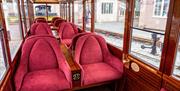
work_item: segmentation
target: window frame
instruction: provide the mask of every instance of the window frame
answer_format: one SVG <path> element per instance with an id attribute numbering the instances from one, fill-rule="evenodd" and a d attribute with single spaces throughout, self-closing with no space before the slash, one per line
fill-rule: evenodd
<path id="1" fill-rule="evenodd" d="M 165 5 L 165 1 L 164 3 L 165 0 L 162 0 L 161 3 L 160 15 L 156 15 L 155 13 L 156 9 L 156 3 L 157 5 L 156 1 L 158 0 L 154 0 L 153 5 L 154 3 L 153 8 L 153 16 L 151 17 L 158 18 L 167 18 L 168 14 L 168 12 L 169 8 L 167 8 L 167 13 L 164 17 L 163 14 L 163 10 Z M 168 5 L 169 6 L 170 2 L 169 0 Z"/>

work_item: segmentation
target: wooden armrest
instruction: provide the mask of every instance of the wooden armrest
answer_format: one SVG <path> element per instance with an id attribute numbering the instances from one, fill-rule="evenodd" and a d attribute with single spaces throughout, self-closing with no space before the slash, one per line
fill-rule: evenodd
<path id="1" fill-rule="evenodd" d="M 52 26 L 51 29 L 52 30 L 58 30 L 58 27 L 56 27 Z"/>
<path id="2" fill-rule="evenodd" d="M 71 52 L 70 52 L 65 44 L 62 43 L 60 44 L 61 50 L 66 58 L 68 64 L 69 64 L 72 74 L 72 79 L 73 83 L 72 81 L 73 87 L 78 86 L 82 85 L 81 84 L 81 69 L 78 65 L 74 60 L 71 54 Z"/>

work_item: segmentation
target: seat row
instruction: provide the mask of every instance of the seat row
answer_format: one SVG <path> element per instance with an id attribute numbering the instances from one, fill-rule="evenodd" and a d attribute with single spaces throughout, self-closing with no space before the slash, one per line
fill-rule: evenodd
<path id="1" fill-rule="evenodd" d="M 64 43 L 68 46 L 71 44 L 72 38 L 74 35 L 78 33 L 78 29 L 75 24 L 69 22 L 65 22 L 65 20 L 60 19 L 62 18 L 57 17 L 56 16 L 54 20 L 54 17 L 52 20 L 52 24 L 54 23 L 55 26 L 58 26 L 58 28 L 56 32 L 58 32 L 58 35 L 62 42 L 63 43 Z M 35 19 L 36 22 L 31 26 L 30 33 L 29 35 L 45 34 L 53 35 L 52 31 L 50 27 L 51 25 L 49 26 L 47 22 L 37 22 L 38 20 L 42 20 L 41 18 L 39 19 Z M 55 24 L 54 22 L 55 21 Z"/>
<path id="2" fill-rule="evenodd" d="M 61 39 L 60 43 L 53 35 L 52 37 L 52 32 L 50 28 L 47 23 L 34 23 L 31 28 L 30 32 L 30 36 L 26 39 L 23 45 L 20 63 L 16 72 L 14 79 L 16 91 L 57 91 L 71 90 L 75 88 L 74 82 L 78 80 L 80 81 L 80 87 L 84 87 L 105 82 L 117 80 L 121 78 L 123 73 L 123 66 L 122 61 L 117 58 L 110 53 L 108 49 L 107 45 L 105 41 L 101 36 L 91 33 L 77 33 L 76 26 L 71 23 L 62 23 L 59 27 L 58 31 Z M 77 73 L 74 73 L 70 66 L 73 64 L 69 64 L 66 57 L 63 53 L 60 47 L 61 44 L 65 43 L 64 38 L 70 39 L 71 43 L 67 44 L 70 52 L 73 56 L 73 61 L 80 69 L 80 75 L 77 75 Z M 61 29 L 65 29 L 67 31 L 60 33 Z M 74 77 L 79 78 L 74 80 Z M 72 31 L 73 29 L 73 33 L 71 33 Z"/>

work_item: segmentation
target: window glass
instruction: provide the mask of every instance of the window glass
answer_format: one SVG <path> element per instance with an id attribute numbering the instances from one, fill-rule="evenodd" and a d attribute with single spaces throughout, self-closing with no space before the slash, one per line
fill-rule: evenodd
<path id="1" fill-rule="evenodd" d="M 18 10 L 18 0 L 8 1 L 10 0 L 3 0 L 3 4 L 2 2 L 3 6 L 4 16 L 6 24 L 6 28 L 7 30 L 9 43 L 11 55 L 11 57 L 12 61 L 16 53 L 19 48 L 22 41 L 22 32 L 21 34 L 22 29 L 21 31 L 20 20 Z"/>
<path id="2" fill-rule="evenodd" d="M 179 42 L 177 46 L 177 51 L 175 61 L 174 68 L 173 75 L 179 79 L 180 79 L 180 36 L 179 38 Z"/>
<path id="3" fill-rule="evenodd" d="M 60 9 L 59 4 L 49 4 L 47 5 L 48 9 L 48 20 L 51 21 L 53 17 L 57 17 L 58 16 L 59 18 L 60 14 Z"/>
<path id="4" fill-rule="evenodd" d="M 74 23 L 79 26 L 82 27 L 83 11 L 83 6 L 82 1 L 78 0 L 76 1 L 74 1 Z"/>
<path id="5" fill-rule="evenodd" d="M 34 8 L 34 18 L 41 17 L 43 17 L 47 19 L 47 14 L 46 9 L 46 4 L 33 4 Z M 48 7 L 47 8 L 49 10 L 50 10 L 50 6 Z"/>
<path id="6" fill-rule="evenodd" d="M 100 35 L 104 37 L 107 42 L 119 48 L 122 48 L 123 46 L 123 38 L 124 32 L 125 18 L 126 4 L 125 0 L 101 0 L 101 2 L 96 2 L 95 5 L 95 32 Z"/>
<path id="7" fill-rule="evenodd" d="M 164 17 L 168 17 L 167 16 L 169 5 L 169 0 L 155 0 L 154 7 L 154 16 Z"/>
<path id="8" fill-rule="evenodd" d="M 1 31 L 0 34 L 0 83 L 2 81 L 5 74 L 9 66 L 8 65 L 5 54 L 4 44 L 3 41 L 3 36 Z M 1 28 L 0 27 L 0 29 L 1 29 Z"/>
<path id="9" fill-rule="evenodd" d="M 85 20 L 86 26 L 85 29 L 86 27 L 86 32 L 90 32 L 91 26 L 91 0 L 87 0 L 86 3 L 86 7 Z"/>
<path id="10" fill-rule="evenodd" d="M 133 26 L 131 26 L 132 30 L 131 45 L 130 50 L 130 54 L 131 54 L 144 62 L 157 68 L 159 68 L 161 56 L 163 45 L 164 40 L 164 36 L 166 25 L 167 18 L 154 18 L 152 14 L 153 14 L 153 3 L 150 1 L 152 0 L 135 0 L 134 15 L 133 22 Z M 155 0 L 158 1 L 163 1 L 161 0 Z M 157 14 L 159 14 L 158 12 Z"/>
<path id="11" fill-rule="evenodd" d="M 21 1 L 23 0 L 19 0 L 20 2 L 20 8 L 21 6 L 20 11 L 21 17 L 22 25 L 23 30 L 22 28 L 24 34 L 24 38 L 26 34 L 26 29 L 25 18 L 24 11 L 23 6 L 24 8 L 23 3 L 25 3 Z"/>
<path id="12" fill-rule="evenodd" d="M 28 15 L 28 0 L 24 0 L 24 5 L 25 15 L 26 23 L 27 31 L 30 27 L 30 23 L 29 19 L 30 19 Z"/>

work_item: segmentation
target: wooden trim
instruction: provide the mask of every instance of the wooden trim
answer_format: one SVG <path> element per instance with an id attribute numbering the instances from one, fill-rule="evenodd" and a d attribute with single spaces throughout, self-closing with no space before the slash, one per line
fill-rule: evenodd
<path id="1" fill-rule="evenodd" d="M 73 87 L 80 86 L 81 86 L 81 69 L 76 62 L 75 62 L 71 53 L 68 49 L 66 45 L 61 43 L 60 46 L 61 50 L 65 56 L 68 64 L 70 67 L 72 73 L 72 79 L 75 78 L 73 76 L 76 74 L 80 74 L 80 78 L 77 80 L 72 80 L 73 86 Z"/>
<path id="2" fill-rule="evenodd" d="M 82 0 L 83 8 L 83 15 L 82 20 L 83 18 L 82 22 L 83 24 L 82 31 L 85 31 L 86 27 L 85 16 L 86 18 L 86 0 Z"/>
<path id="3" fill-rule="evenodd" d="M 94 32 L 95 26 L 94 27 L 95 19 L 95 1 L 93 0 L 91 0 L 91 32 Z"/>
<path id="4" fill-rule="evenodd" d="M 166 31 L 168 32 L 167 33 L 165 37 L 165 41 L 164 45 L 166 45 L 163 51 L 163 53 L 167 53 L 163 56 L 164 58 L 162 59 L 166 60 L 164 62 L 165 67 L 164 68 L 164 73 L 168 75 L 172 75 L 171 74 L 173 70 L 175 58 L 175 56 L 177 48 L 179 36 L 180 34 L 179 35 L 180 31 L 179 33 L 180 25 L 180 5 L 179 7 L 180 1 L 178 0 L 172 0 L 171 3 L 172 6 L 170 7 L 172 8 L 173 5 L 173 9 L 171 10 L 174 10 L 169 12 L 171 13 L 172 11 L 172 14 L 170 18 L 172 20 L 170 21 L 171 23 L 172 24 L 168 23 L 166 24 L 168 25 L 172 25 L 168 27 L 169 26 L 166 26 L 170 29 Z M 167 51 L 164 51 L 165 50 Z"/>
<path id="5" fill-rule="evenodd" d="M 69 18 L 69 22 L 71 22 L 71 9 L 70 6 L 71 8 L 71 4 L 70 0 L 68 0 L 68 8 Z"/>
<path id="6" fill-rule="evenodd" d="M 22 8 L 21 6 L 23 13 L 22 11 L 23 15 L 24 18 L 23 18 L 25 26 L 25 30 L 24 30 L 26 34 L 28 30 L 27 26 L 26 17 L 26 16 L 24 4 L 25 3 L 24 0 L 20 0 L 22 1 L 22 6 L 21 4 Z"/>
<path id="7" fill-rule="evenodd" d="M 66 2 L 65 7 L 66 17 L 65 15 L 67 22 L 68 20 L 68 6 Z"/>
<path id="8" fill-rule="evenodd" d="M 74 12 L 74 0 L 72 0 L 72 23 L 74 23 L 74 18 L 75 20 L 74 15 L 75 17 Z"/>
<path id="9" fill-rule="evenodd" d="M 2 19 L 0 19 L 2 23 L 3 29 L 4 27 L 3 32 L 5 44 L 5 48 L 7 55 L 7 59 L 9 60 L 7 60 L 9 64 L 10 68 L 12 68 L 11 61 L 11 56 L 9 44 L 8 38 L 6 25 L 5 21 L 4 14 L 2 6 L 2 4 L 0 4 L 0 18 Z"/>
<path id="10" fill-rule="evenodd" d="M 20 0 L 18 0 L 18 5 L 17 3 L 18 7 L 19 18 L 21 29 L 21 36 L 24 41 L 24 31 L 22 21 L 22 17 L 20 7 Z M 22 3 L 22 2 L 21 1 L 21 3 Z M 22 8 L 22 7 L 21 6 L 21 8 Z"/>
<path id="11" fill-rule="evenodd" d="M 5 74 L 4 78 L 0 84 L 0 91 L 4 91 L 5 88 L 7 84 L 10 79 L 12 71 L 11 72 L 10 67 L 7 71 L 6 76 Z"/>
<path id="12" fill-rule="evenodd" d="M 132 32 L 131 26 L 133 21 L 133 17 L 132 19 L 134 12 L 134 0 L 126 0 L 126 5 L 125 20 L 125 27 L 124 36 L 123 40 L 124 38 L 123 43 L 123 52 L 125 55 L 129 53 L 130 43 L 131 45 L 130 40 Z"/>

